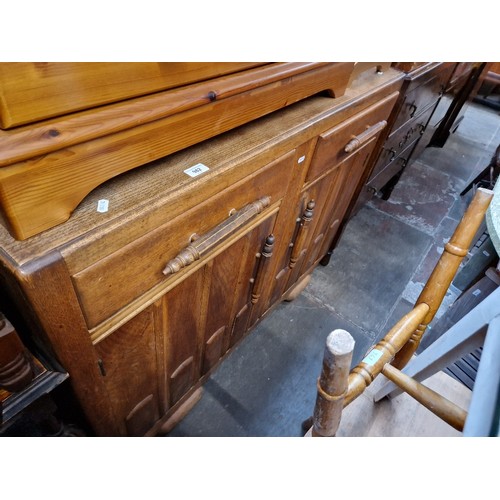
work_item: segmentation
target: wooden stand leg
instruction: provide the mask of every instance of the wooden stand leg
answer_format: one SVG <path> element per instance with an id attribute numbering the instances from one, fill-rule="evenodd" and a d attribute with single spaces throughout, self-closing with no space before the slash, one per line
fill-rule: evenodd
<path id="1" fill-rule="evenodd" d="M 344 397 L 347 391 L 349 371 L 355 342 L 351 335 L 345 330 L 337 329 L 330 333 L 327 339 L 324 354 L 322 371 L 317 384 L 318 392 L 314 410 L 312 427 L 306 436 L 319 437 L 334 437 L 340 424 L 341 415 L 344 404 Z"/>
<path id="2" fill-rule="evenodd" d="M 33 369 L 26 354 L 26 350 L 12 324 L 0 313 L 0 388 L 4 389 L 10 392 L 16 392 L 20 391 L 30 384 L 34 377 Z"/>

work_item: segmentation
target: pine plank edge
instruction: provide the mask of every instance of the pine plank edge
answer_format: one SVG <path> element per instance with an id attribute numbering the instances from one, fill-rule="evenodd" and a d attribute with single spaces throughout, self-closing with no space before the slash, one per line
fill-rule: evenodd
<path id="1" fill-rule="evenodd" d="M 23 240 L 66 221 L 74 209 L 91 190 L 112 177 L 226 131 L 307 97 L 328 89 L 335 94 L 335 87 L 342 87 L 343 94 L 353 63 L 337 63 L 333 65 L 327 65 L 222 99 L 217 99 L 204 106 L 187 110 L 83 143 L 23 162 L 0 168 L 0 203 L 9 231 L 17 239 Z M 217 120 L 217 116 L 225 119 Z"/>
<path id="2" fill-rule="evenodd" d="M 100 107 L 92 110 L 66 115 L 58 119 L 48 120 L 14 130 L 0 131 L 0 141 L 5 145 L 5 149 L 0 149 L 0 167 L 2 167 L 57 150 L 154 121 L 180 112 L 199 107 L 214 101 L 224 99 L 280 80 L 325 66 L 326 63 L 278 63 L 268 67 L 250 70 L 237 74 L 183 87 Z"/>

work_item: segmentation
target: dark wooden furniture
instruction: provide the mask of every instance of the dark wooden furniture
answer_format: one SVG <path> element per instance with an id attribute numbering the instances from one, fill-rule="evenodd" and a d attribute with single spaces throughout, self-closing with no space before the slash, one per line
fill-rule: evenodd
<path id="1" fill-rule="evenodd" d="M 31 405 L 36 403 L 38 399 L 50 392 L 68 378 L 68 374 L 55 362 L 47 358 L 43 353 L 44 349 L 36 349 L 29 339 L 29 345 L 33 345 L 31 351 L 25 344 L 11 322 L 0 311 L 0 434 Z M 6 290 L 2 290 L 1 298 L 5 299 Z M 33 355 L 32 350 L 36 350 L 40 356 Z M 0 301 L 5 305 L 5 300 Z M 23 324 L 22 319 L 19 324 Z"/>
<path id="2" fill-rule="evenodd" d="M 400 97 L 388 122 L 388 128 L 385 135 L 377 147 L 375 153 L 376 157 L 373 163 L 373 168 L 360 199 L 361 203 L 365 202 L 375 194 L 387 199 L 406 166 L 416 159 L 421 151 L 420 147 L 426 147 L 420 141 L 437 106 L 455 67 L 455 63 L 398 63 L 398 67 L 406 73 Z"/>
<path id="3" fill-rule="evenodd" d="M 445 91 L 446 96 L 451 100 L 443 116 L 439 116 L 439 121 L 436 122 L 435 128 L 428 144 L 431 147 L 443 147 L 450 135 L 455 132 L 463 119 L 469 103 L 472 101 L 479 87 L 486 68 L 488 63 L 480 62 L 462 62 L 457 64 L 451 79 Z"/>
<path id="4" fill-rule="evenodd" d="M 494 63 L 489 63 L 483 72 L 480 84 L 476 94 L 473 99 L 473 101 L 490 107 L 496 110 L 500 110 L 500 62 L 492 62 Z"/>
<path id="5" fill-rule="evenodd" d="M 96 435 L 155 435 L 182 408 L 219 362 L 281 300 L 302 287 L 343 226 L 369 168 L 371 155 L 398 98 L 404 74 L 390 67 L 383 72 L 363 71 L 340 97 L 315 95 L 224 133 L 214 124 L 210 139 L 147 163 L 105 182 L 88 194 L 65 222 L 20 241 L 0 226 L 0 280 L 10 302 L 29 319 L 29 334 L 37 338 L 70 375 L 70 383 Z M 88 159 L 102 165 L 127 156 L 127 150 L 103 148 Z"/>

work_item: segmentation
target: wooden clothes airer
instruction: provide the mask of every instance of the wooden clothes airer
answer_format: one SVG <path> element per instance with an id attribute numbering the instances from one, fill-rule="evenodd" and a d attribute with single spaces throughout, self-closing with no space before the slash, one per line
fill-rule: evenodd
<path id="1" fill-rule="evenodd" d="M 467 416 L 467 412 L 401 371 L 410 360 L 416 351 L 427 327 L 434 317 L 448 289 L 482 222 L 493 195 L 493 191 L 480 187 L 476 192 L 468 208 L 450 240 L 446 245 L 440 258 L 424 287 L 412 310 L 400 319 L 381 341 L 372 347 L 364 358 L 357 366 L 350 370 L 354 345 L 354 341 L 346 330 L 334 330 L 327 338 L 321 374 L 318 379 L 316 403 L 312 417 L 303 422 L 303 428 L 308 430 L 306 436 L 330 437 L 335 435 L 340 423 L 342 410 L 366 389 L 380 373 L 384 374 L 387 378 L 438 416 L 458 430 L 462 431 Z"/>

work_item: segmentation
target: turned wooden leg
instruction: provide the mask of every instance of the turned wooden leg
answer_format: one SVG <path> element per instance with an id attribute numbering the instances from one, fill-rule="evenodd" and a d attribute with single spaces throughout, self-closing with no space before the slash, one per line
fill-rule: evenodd
<path id="1" fill-rule="evenodd" d="M 18 392 L 28 386 L 34 377 L 32 366 L 26 353 L 26 349 L 22 343 L 16 331 L 10 322 L 0 313 L 0 387 L 10 392 Z"/>

